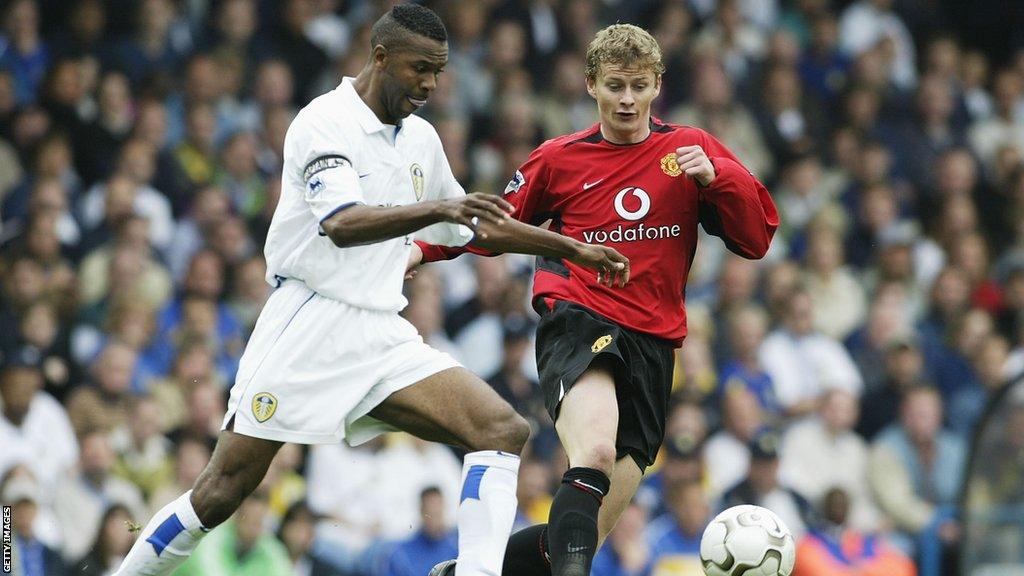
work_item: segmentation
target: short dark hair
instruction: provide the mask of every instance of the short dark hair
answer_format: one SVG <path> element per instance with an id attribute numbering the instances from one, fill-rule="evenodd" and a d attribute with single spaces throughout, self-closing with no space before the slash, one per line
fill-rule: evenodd
<path id="1" fill-rule="evenodd" d="M 421 490 L 420 497 L 421 502 L 430 496 L 435 495 L 444 497 L 438 486 L 431 485 Z"/>
<path id="2" fill-rule="evenodd" d="M 379 18 L 373 26 L 371 36 L 371 49 L 377 45 L 381 45 L 389 49 L 393 49 L 405 44 L 410 33 L 426 37 L 443 43 L 447 42 L 447 31 L 442 21 L 433 10 L 416 4 L 402 4 L 396 6 Z"/>

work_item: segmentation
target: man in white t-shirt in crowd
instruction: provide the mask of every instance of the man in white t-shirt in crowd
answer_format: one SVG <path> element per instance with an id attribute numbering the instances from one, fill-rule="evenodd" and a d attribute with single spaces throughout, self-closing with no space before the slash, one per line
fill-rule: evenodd
<path id="1" fill-rule="evenodd" d="M 338 88 L 313 100 L 296 116 L 285 138 L 281 197 L 266 239 L 267 279 L 277 286 L 264 308 L 242 358 L 216 450 L 193 489 L 159 511 L 142 532 L 116 575 L 169 574 L 189 556 L 205 533 L 228 518 L 259 483 L 282 442 L 358 444 L 392 428 L 466 448 L 461 499 L 457 519 L 459 531 L 458 576 L 499 574 L 515 511 L 518 455 L 529 434 L 529 425 L 483 381 L 460 366 L 453 358 L 426 345 L 413 326 L 397 314 L 407 303 L 401 291 L 413 239 L 453 246 L 473 244 L 492 251 L 529 253 L 568 260 L 594 270 L 608 286 L 628 281 L 628 261 L 613 249 L 584 243 L 507 218 L 512 206 L 498 196 L 465 193 L 453 176 L 433 126 L 411 113 L 424 105 L 448 59 L 447 33 L 440 19 L 431 10 L 411 4 L 396 6 L 378 20 L 372 30 L 370 59 L 356 78 L 345 78 Z"/>
<path id="2" fill-rule="evenodd" d="M 809 295 L 804 289 L 797 289 L 786 301 L 781 326 L 770 334 L 761 345 L 759 357 L 764 370 L 771 376 L 777 400 L 787 415 L 794 418 L 805 416 L 817 410 L 825 393 L 831 389 L 845 390 L 859 397 L 864 386 L 861 375 L 846 349 L 837 341 L 813 329 L 813 306 Z"/>

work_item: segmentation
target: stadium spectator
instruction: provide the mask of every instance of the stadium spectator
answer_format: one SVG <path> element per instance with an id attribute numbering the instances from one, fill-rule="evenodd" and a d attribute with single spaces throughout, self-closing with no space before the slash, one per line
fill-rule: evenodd
<path id="1" fill-rule="evenodd" d="M 867 475 L 868 447 L 862 438 L 852 430 L 859 417 L 857 398 L 845 391 L 833 390 L 826 394 L 818 415 L 795 424 L 783 434 L 779 449 L 780 459 L 779 477 L 784 484 L 794 489 L 810 502 L 821 502 L 829 490 L 836 487 L 842 488 L 849 501 L 849 524 L 857 530 L 872 532 L 880 527 L 880 517 L 874 506 Z"/>
<path id="2" fill-rule="evenodd" d="M 173 467 L 173 477 L 154 491 L 148 501 L 149 509 L 153 511 L 159 510 L 174 499 L 194 483 L 210 459 L 211 451 L 207 443 L 198 438 L 187 437 L 177 441 Z"/>
<path id="3" fill-rule="evenodd" d="M 867 440 L 873 439 L 877 433 L 898 420 L 899 407 L 905 393 L 914 387 L 926 383 L 923 356 L 919 345 L 913 339 L 905 338 L 894 341 L 887 346 L 883 360 L 884 372 L 883 385 L 865 393 L 861 399 L 860 417 L 856 429 L 859 435 Z"/>
<path id="4" fill-rule="evenodd" d="M 679 576 L 702 576 L 703 570 L 699 555 L 700 540 L 704 529 L 711 516 L 711 508 L 706 495 L 699 483 L 691 482 L 672 486 L 666 495 L 669 511 L 665 514 L 653 520 L 647 527 L 645 537 L 650 548 L 651 574 L 671 574 Z"/>
<path id="5" fill-rule="evenodd" d="M 913 87 L 916 82 L 916 52 L 912 37 L 905 24 L 894 9 L 894 3 L 890 0 L 859 0 L 850 5 L 843 11 L 840 23 L 840 36 L 843 50 L 848 54 L 856 56 L 882 45 L 888 53 L 889 80 L 898 87 L 905 90 Z"/>
<path id="6" fill-rule="evenodd" d="M 89 552 L 84 558 L 79 561 L 73 570 L 74 574 L 80 576 L 104 576 L 117 569 L 136 537 L 128 527 L 132 519 L 131 513 L 127 507 L 121 504 L 113 503 L 107 507 L 100 522 L 98 532 Z"/>
<path id="7" fill-rule="evenodd" d="M 69 573 L 59 552 L 48 546 L 37 537 L 35 525 L 40 503 L 39 488 L 31 478 L 17 477 L 5 482 L 0 497 L 5 505 L 10 507 L 10 528 L 13 532 L 13 554 L 11 558 L 15 573 L 27 576 L 63 576 Z"/>
<path id="8" fill-rule="evenodd" d="M 284 545 L 264 529 L 269 507 L 266 494 L 258 491 L 243 501 L 236 514 L 229 520 L 211 532 L 194 554 L 175 573 L 183 576 L 201 576 L 211 574 L 232 574 L 238 576 L 252 576 L 278 574 L 287 574 L 291 569 L 291 561 Z"/>
<path id="9" fill-rule="evenodd" d="M 477 284 L 476 295 L 458 306 L 447 315 L 445 329 L 450 338 L 464 351 L 467 369 L 479 374 L 495 374 L 501 366 L 502 334 L 502 327 L 506 304 L 504 294 L 511 276 L 506 256 L 492 258 L 475 257 L 473 262 Z M 516 303 L 521 310 L 523 303 Z"/>
<path id="10" fill-rule="evenodd" d="M 60 398 L 64 396 L 73 379 L 77 378 L 72 365 L 68 360 L 70 353 L 67 335 L 62 333 L 58 309 L 47 301 L 37 301 L 26 310 L 19 329 L 18 337 L 25 352 L 38 356 L 38 365 L 41 369 L 44 380 L 44 389 Z M 18 350 L 10 350 L 14 354 L 18 354 Z"/>
<path id="11" fill-rule="evenodd" d="M 420 525 L 417 531 L 408 538 L 396 544 L 389 556 L 386 567 L 380 576 L 419 576 L 428 572 L 437 563 L 457 555 L 458 549 L 456 536 L 446 521 L 444 497 L 440 489 L 436 487 L 427 487 L 420 493 Z"/>
<path id="12" fill-rule="evenodd" d="M 734 254 L 727 254 L 721 263 L 716 288 L 716 296 L 711 313 L 713 335 L 710 336 L 713 355 L 716 366 L 721 366 L 722 360 L 735 357 L 738 353 L 733 348 L 732 335 L 729 327 L 730 319 L 733 313 L 750 304 L 755 298 L 759 276 L 759 271 L 756 263 Z M 695 334 L 692 327 L 689 334 Z"/>
<path id="13" fill-rule="evenodd" d="M 957 436 L 942 429 L 943 403 L 938 391 L 930 388 L 919 387 L 906 392 L 901 403 L 899 423 L 880 433 L 872 445 L 868 466 L 869 479 L 876 500 L 881 510 L 905 538 L 902 545 L 906 550 L 914 551 L 919 559 L 922 576 L 933 576 L 941 573 L 943 545 L 953 545 L 959 538 L 959 527 L 954 518 L 953 505 L 959 493 L 964 470 L 965 447 Z"/>
<path id="14" fill-rule="evenodd" d="M 770 178 L 775 167 L 763 136 L 759 131 L 753 113 L 735 98 L 733 83 L 719 59 L 705 58 L 697 63 L 693 72 L 695 84 L 692 103 L 682 105 L 668 113 L 666 119 L 671 122 L 703 128 L 713 134 L 740 157 L 752 172 L 765 179 Z"/>
<path id="15" fill-rule="evenodd" d="M 710 492 L 715 498 L 744 478 L 748 470 L 750 458 L 749 443 L 766 424 L 763 413 L 755 395 L 745 388 L 733 388 L 726 391 L 721 400 L 722 429 L 710 436 L 703 450 L 703 455 L 708 477 Z"/>
<path id="16" fill-rule="evenodd" d="M 913 331 L 909 308 L 910 304 L 902 287 L 894 283 L 889 283 L 879 288 L 869 309 L 865 323 L 846 339 L 845 345 L 864 379 L 864 393 L 876 392 L 883 384 L 885 377 L 885 358 L 887 349 L 895 342 L 911 339 Z"/>
<path id="17" fill-rule="evenodd" d="M 805 281 L 806 289 L 811 298 L 813 326 L 818 333 L 841 342 L 854 330 L 863 323 L 867 308 L 864 290 L 850 269 L 845 266 L 841 231 L 825 225 L 813 225 L 808 237 L 807 260 L 808 270 Z"/>
<path id="18" fill-rule="evenodd" d="M 136 351 L 124 343 L 110 342 L 104 346 L 98 356 L 90 365 L 90 384 L 78 386 L 67 398 L 68 415 L 76 432 L 79 436 L 90 430 L 97 429 L 110 432 L 126 425 L 128 418 L 128 403 L 131 395 L 132 377 L 137 364 L 138 355 Z"/>
<path id="19" fill-rule="evenodd" d="M 846 350 L 837 342 L 815 330 L 813 299 L 809 293 L 801 289 L 791 293 L 786 302 L 782 326 L 769 334 L 761 346 L 759 353 L 762 365 L 772 379 L 777 397 L 786 414 L 792 417 L 802 416 L 815 410 L 820 402 L 823 393 L 832 388 L 840 388 L 859 395 L 863 385 L 860 374 Z"/>
<path id="20" fill-rule="evenodd" d="M 535 375 L 526 369 L 532 347 L 533 325 L 520 318 L 506 320 L 503 329 L 503 359 L 501 369 L 486 379 L 493 388 L 522 415 L 528 419 L 535 430 L 534 444 L 540 441 L 550 443 L 555 440 L 552 429 L 546 416 L 543 402 L 538 398 L 539 383 Z"/>
<path id="21" fill-rule="evenodd" d="M 78 445 L 67 412 L 48 394 L 43 391 L 43 375 L 36 363 L 37 359 L 29 348 L 4 356 L 3 369 L 0 373 L 0 400 L 3 408 L 0 412 L 0 443 L 4 448 L 0 453 L 0 477 L 17 464 L 24 464 L 30 468 L 45 493 L 51 495 L 60 482 L 71 474 L 78 460 Z"/>
<path id="22" fill-rule="evenodd" d="M 520 466 L 519 481 L 517 488 L 517 497 L 519 504 L 513 530 L 519 530 L 531 525 L 544 522 L 548 517 L 553 499 L 551 495 L 554 478 L 550 463 L 535 456 L 523 461 Z"/>
<path id="23" fill-rule="evenodd" d="M 138 487 L 112 474 L 116 457 L 106 433 L 98 430 L 90 430 L 80 435 L 81 455 L 80 468 L 75 476 L 64 478 L 57 487 L 54 498 L 54 509 L 60 525 L 63 542 L 63 558 L 70 562 L 76 562 L 86 555 L 100 529 L 105 509 L 112 503 L 118 503 L 127 507 L 133 519 L 145 518 L 148 512 Z"/>
<path id="24" fill-rule="evenodd" d="M 346 576 L 344 572 L 329 562 L 318 549 L 319 544 L 315 531 L 316 517 L 305 502 L 295 502 L 287 511 L 282 519 L 277 533 L 277 537 L 287 550 L 295 574 L 314 576 Z"/>
<path id="25" fill-rule="evenodd" d="M 848 523 L 848 516 L 851 505 L 847 495 L 841 488 L 832 488 L 821 498 L 820 524 L 811 528 L 797 543 L 797 559 L 793 572 L 793 576 L 818 576 L 824 574 L 831 576 L 916 576 L 917 572 L 910 558 L 889 545 L 880 537 L 851 528 Z"/>
<path id="26" fill-rule="evenodd" d="M 128 405 L 128 422 L 126 427 L 115 430 L 111 436 L 111 445 L 118 457 L 113 468 L 113 473 L 130 482 L 141 490 L 145 499 L 151 497 L 158 488 L 168 483 L 172 474 L 171 449 L 169 440 L 161 434 L 160 407 L 151 397 L 133 397 Z"/>
<path id="27" fill-rule="evenodd" d="M 659 469 L 655 472 L 646 476 L 642 481 L 634 501 L 642 506 L 647 516 L 657 517 L 669 512 L 669 506 L 666 496 L 680 484 L 698 483 L 703 486 L 706 476 L 703 458 L 703 444 L 699 439 L 684 432 L 672 432 L 671 427 L 672 419 L 678 419 L 680 414 L 686 413 L 693 405 L 683 404 L 675 410 L 669 424 L 670 431 L 665 443 Z"/>
<path id="28" fill-rule="evenodd" d="M 648 517 L 643 507 L 632 502 L 624 511 L 615 527 L 609 535 L 605 544 L 595 556 L 591 571 L 592 576 L 638 576 L 648 573 L 652 557 L 652 551 L 646 539 L 645 531 L 648 526 Z"/>
<path id="29" fill-rule="evenodd" d="M 39 8 L 34 0 L 17 0 L 8 4 L 4 13 L 3 38 L 3 48 L 0 52 L 0 66 L 13 73 L 16 100 L 18 104 L 32 104 L 36 99 L 37 91 L 47 71 L 50 60 L 50 50 L 40 33 L 40 21 Z"/>
<path id="30" fill-rule="evenodd" d="M 1018 152 L 1024 151 L 1024 130 L 1017 119 L 1020 114 L 1019 102 L 1022 92 L 1022 80 L 1017 72 L 1008 69 L 998 71 L 992 83 L 992 97 L 993 115 L 978 118 L 970 128 L 971 145 L 981 159 L 990 169 L 994 168 L 997 151 L 1006 146 L 1014 147 Z"/>
<path id="31" fill-rule="evenodd" d="M 167 433 L 172 442 L 178 442 L 184 438 L 189 437 L 198 439 L 206 443 L 212 451 L 218 434 L 222 426 L 226 403 L 222 388 L 218 386 L 219 380 L 211 379 L 195 381 L 185 396 L 188 409 L 186 413 L 187 418 L 181 422 Z"/>
<path id="32" fill-rule="evenodd" d="M 779 478 L 779 459 L 780 437 L 774 430 L 764 430 L 756 435 L 749 444 L 750 456 L 749 470 L 743 480 L 726 491 L 722 497 L 722 509 L 740 505 L 757 505 L 773 511 L 780 517 L 796 538 L 805 532 L 810 521 L 812 512 L 810 502 Z"/>

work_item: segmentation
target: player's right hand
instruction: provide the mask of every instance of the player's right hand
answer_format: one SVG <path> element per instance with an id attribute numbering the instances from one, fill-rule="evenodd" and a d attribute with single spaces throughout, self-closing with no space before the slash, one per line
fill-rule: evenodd
<path id="1" fill-rule="evenodd" d="M 514 207 L 500 196 L 482 193 L 471 193 L 461 197 L 442 201 L 440 204 L 442 212 L 441 217 L 443 221 L 465 225 L 471 229 L 481 238 L 487 238 L 486 233 L 478 229 L 478 222 L 486 221 L 499 226 L 507 220 Z"/>
<path id="2" fill-rule="evenodd" d="M 615 249 L 604 246 L 589 244 L 581 242 L 577 249 L 577 254 L 570 260 L 577 264 L 597 271 L 597 279 L 598 283 L 611 287 L 615 286 L 624 287 L 629 280 L 630 270 L 629 260 Z"/>

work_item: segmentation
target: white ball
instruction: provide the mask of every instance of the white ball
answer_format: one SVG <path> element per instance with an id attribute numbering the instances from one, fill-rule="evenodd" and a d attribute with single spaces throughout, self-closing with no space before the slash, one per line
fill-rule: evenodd
<path id="1" fill-rule="evenodd" d="M 788 528 L 778 516 L 769 510 L 757 506 L 743 505 L 727 509 L 714 518 L 705 530 L 700 547 L 701 560 L 707 576 L 790 576 L 794 567 L 796 554 L 794 540 Z"/>

